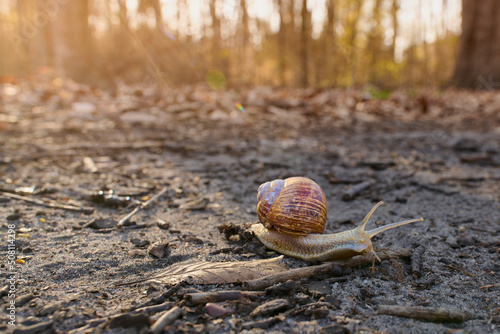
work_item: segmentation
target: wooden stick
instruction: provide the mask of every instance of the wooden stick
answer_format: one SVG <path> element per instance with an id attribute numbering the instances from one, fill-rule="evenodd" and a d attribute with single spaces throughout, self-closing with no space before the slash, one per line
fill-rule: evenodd
<path id="1" fill-rule="evenodd" d="M 414 251 L 411 257 L 412 274 L 412 278 L 414 279 L 418 279 L 421 275 L 421 266 L 423 254 L 425 252 L 425 248 L 423 245 L 419 245 Z"/>
<path id="2" fill-rule="evenodd" d="M 173 295 L 183 286 L 183 282 L 179 282 L 165 292 L 160 295 L 133 307 L 130 311 L 133 311 L 148 306 L 162 303 L 167 299 Z M 124 285 L 126 284 L 121 284 Z M 121 285 L 116 285 L 119 286 Z"/>
<path id="3" fill-rule="evenodd" d="M 165 327 L 166 326 L 172 323 L 178 318 L 180 317 L 182 313 L 182 309 L 177 306 L 176 306 L 170 310 L 165 312 L 151 327 L 151 329 L 150 329 L 152 333 L 157 334 L 161 333 Z"/>
<path id="4" fill-rule="evenodd" d="M 492 284 L 483 286 L 478 289 L 487 289 L 495 287 L 499 287 L 500 285 L 500 283 L 495 283 L 497 284 Z"/>
<path id="5" fill-rule="evenodd" d="M 136 142 L 130 143 L 116 142 L 96 144 L 94 143 L 85 143 L 65 145 L 40 147 L 43 151 L 51 153 L 55 151 L 62 151 L 81 150 L 88 149 L 95 150 L 96 148 L 100 150 L 130 150 L 153 149 L 163 149 L 175 151 L 182 151 L 187 149 L 183 146 L 176 143 L 171 143 L 164 141 L 145 141 L 143 142 Z"/>
<path id="6" fill-rule="evenodd" d="M 169 189 L 166 187 L 164 187 L 155 195 L 148 200 L 146 202 L 142 203 L 133 209 L 130 213 L 125 216 L 117 223 L 117 227 L 121 228 L 122 227 L 129 221 L 132 216 L 133 216 L 142 209 L 144 209 L 164 194 Z"/>
<path id="7" fill-rule="evenodd" d="M 474 278 L 476 277 L 475 275 L 462 268 L 455 266 L 452 264 L 447 264 L 449 265 L 444 265 L 449 268 L 463 273 L 464 274 Z"/>
<path id="8" fill-rule="evenodd" d="M 342 200 L 345 201 L 349 201 L 351 200 L 361 192 L 366 189 L 372 186 L 373 183 L 370 181 L 366 181 L 355 185 L 350 188 L 342 194 Z"/>
<path id="9" fill-rule="evenodd" d="M 374 259 L 373 255 L 370 254 L 365 256 L 356 256 L 347 260 L 331 262 L 319 265 L 300 268 L 289 270 L 289 271 L 249 281 L 243 283 L 243 287 L 248 290 L 260 290 L 275 284 L 287 281 L 288 280 L 298 280 L 302 278 L 307 278 L 320 275 L 324 275 L 330 273 L 336 265 L 345 268 L 351 268 L 373 263 Z M 379 254 L 380 259 L 383 260 L 395 257 L 399 258 L 411 256 L 411 249 L 402 249 L 395 251 L 384 251 Z"/>
<path id="10" fill-rule="evenodd" d="M 149 314 L 147 315 L 152 314 L 169 309 L 173 306 L 173 302 L 167 302 L 157 305 L 149 306 L 138 308 L 130 312 L 132 314 L 140 313 Z"/>
<path id="11" fill-rule="evenodd" d="M 227 291 L 206 292 L 196 293 L 188 293 L 184 295 L 184 298 L 188 304 L 193 305 L 205 304 L 211 302 L 220 302 L 228 300 L 235 300 L 243 298 L 252 295 L 257 296 L 261 296 L 265 294 L 264 292 L 247 291 L 233 290 Z"/>
<path id="12" fill-rule="evenodd" d="M 436 322 L 462 322 L 472 318 L 470 314 L 454 308 L 440 308 L 417 306 L 384 305 L 379 305 L 376 309 L 377 314 L 391 315 L 409 318 L 419 319 Z"/>
<path id="13" fill-rule="evenodd" d="M 72 205 L 61 204 L 56 202 L 52 200 L 42 200 L 24 196 L 19 195 L 6 192 L 0 192 L 0 195 L 11 198 L 25 201 L 26 202 L 46 207 L 58 209 L 62 209 L 72 211 L 80 212 L 88 215 L 93 213 L 94 209 L 90 207 L 80 207 Z"/>

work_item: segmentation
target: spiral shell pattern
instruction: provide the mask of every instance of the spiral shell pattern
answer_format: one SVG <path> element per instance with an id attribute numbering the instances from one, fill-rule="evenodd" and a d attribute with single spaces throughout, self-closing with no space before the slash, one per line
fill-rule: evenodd
<path id="1" fill-rule="evenodd" d="M 262 184 L 259 188 L 257 198 L 259 202 L 257 208 L 257 214 L 261 223 L 269 229 L 275 229 L 280 232 L 295 235 L 305 235 L 315 233 L 324 233 L 326 220 L 327 210 L 326 198 L 322 190 L 317 183 L 309 179 L 301 177 L 292 177 L 284 180 L 276 180 Z"/>

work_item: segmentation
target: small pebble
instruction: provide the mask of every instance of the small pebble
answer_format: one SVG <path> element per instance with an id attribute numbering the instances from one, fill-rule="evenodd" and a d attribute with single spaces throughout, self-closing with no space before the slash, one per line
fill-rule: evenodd
<path id="1" fill-rule="evenodd" d="M 117 222 L 111 219 L 101 218 L 99 219 L 93 219 L 84 226 L 87 227 L 95 229 L 107 229 L 111 228 L 116 227 L 117 223 Z"/>
<path id="2" fill-rule="evenodd" d="M 150 246 L 149 250 L 148 248 L 148 253 L 152 256 L 159 259 L 168 257 L 170 254 L 170 249 L 168 243 L 157 242 Z"/>
<path id="3" fill-rule="evenodd" d="M 321 281 L 314 281 L 309 284 L 308 288 L 310 293 L 314 296 L 316 297 L 320 297 L 325 296 L 332 293 L 332 290 L 331 285 L 325 282 Z"/>
<path id="4" fill-rule="evenodd" d="M 234 314 L 234 310 L 230 310 L 225 308 L 224 307 L 214 303 L 208 303 L 204 306 L 208 314 L 213 317 L 217 318 L 224 317 L 229 315 Z"/>
<path id="5" fill-rule="evenodd" d="M 150 242 L 149 240 L 142 240 L 137 238 L 133 238 L 129 241 L 137 247 L 142 248 L 147 246 L 151 243 Z"/>
<path id="6" fill-rule="evenodd" d="M 334 307 L 338 309 L 340 308 L 341 301 L 337 298 L 331 295 L 327 295 L 325 298 L 325 302 L 328 303 Z"/>
<path id="7" fill-rule="evenodd" d="M 188 235 L 184 237 L 184 241 L 187 242 L 195 243 L 196 244 L 204 244 L 204 241 L 196 236 Z"/>
<path id="8" fill-rule="evenodd" d="M 18 212 L 11 214 L 6 217 L 6 218 L 8 221 L 17 220 L 23 216 L 19 213 Z"/>
<path id="9" fill-rule="evenodd" d="M 345 331 L 344 329 L 345 328 L 340 325 L 336 324 L 332 324 L 322 328 L 319 333 L 320 334 L 342 334 L 349 333 L 352 332 L 346 329 Z"/>
<path id="10" fill-rule="evenodd" d="M 33 251 L 33 249 L 29 246 L 26 247 L 22 249 L 22 253 L 26 254 L 28 253 L 32 253 Z"/>
<path id="11" fill-rule="evenodd" d="M 313 318 L 316 319 L 325 319 L 329 314 L 329 309 L 326 307 L 325 306 L 318 308 L 314 309 L 313 314 Z"/>
<path id="12" fill-rule="evenodd" d="M 461 247 L 472 246 L 477 244 L 478 242 L 472 237 L 464 237 L 462 238 L 458 238 L 456 241 L 457 244 Z"/>

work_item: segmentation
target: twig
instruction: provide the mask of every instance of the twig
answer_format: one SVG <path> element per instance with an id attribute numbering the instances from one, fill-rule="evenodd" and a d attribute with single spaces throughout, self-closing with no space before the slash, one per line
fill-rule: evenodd
<path id="1" fill-rule="evenodd" d="M 412 275 L 413 279 L 418 279 L 421 275 L 421 266 L 423 253 L 425 252 L 425 248 L 422 244 L 416 248 L 412 254 L 411 259 Z"/>
<path id="2" fill-rule="evenodd" d="M 155 195 L 145 202 L 141 204 L 134 208 L 134 210 L 132 211 L 124 217 L 117 223 L 117 227 L 121 228 L 122 227 L 129 221 L 132 216 L 133 216 L 142 209 L 144 209 L 164 194 L 169 189 L 166 187 L 164 187 Z"/>
<path id="3" fill-rule="evenodd" d="M 373 183 L 370 181 L 366 181 L 355 185 L 350 188 L 342 194 L 342 200 L 345 201 L 349 201 L 351 200 L 361 192 L 366 189 L 372 186 Z"/>
<path id="4" fill-rule="evenodd" d="M 444 265 L 449 268 L 463 273 L 464 274 L 474 278 L 476 277 L 475 275 L 462 268 L 455 266 L 451 264 L 447 265 Z"/>
<path id="5" fill-rule="evenodd" d="M 157 305 L 149 306 L 138 308 L 130 312 L 130 314 L 135 314 L 139 313 L 148 314 L 152 314 L 169 309 L 173 306 L 173 302 L 167 302 Z"/>
<path id="6" fill-rule="evenodd" d="M 286 320 L 288 315 L 291 313 L 291 310 L 273 317 L 268 318 L 263 320 L 251 321 L 246 322 L 241 325 L 242 329 L 249 330 L 254 328 L 267 329 L 272 326 L 280 322 L 282 322 Z"/>
<path id="7" fill-rule="evenodd" d="M 53 321 L 49 321 L 47 322 L 43 322 L 34 324 L 29 326 L 17 325 L 17 327 L 13 333 L 23 334 L 38 333 L 43 332 L 50 333 L 54 331 L 53 327 L 54 323 Z"/>
<path id="8" fill-rule="evenodd" d="M 178 291 L 183 284 L 182 281 L 164 293 L 157 297 L 151 299 L 143 303 L 131 308 L 127 313 L 123 313 L 114 315 L 109 318 L 111 319 L 125 317 L 130 317 L 135 316 L 139 314 L 147 315 L 157 313 L 163 311 L 172 307 L 174 303 L 170 302 L 163 302 L 168 298 Z M 106 320 L 101 318 L 87 321 L 87 326 L 81 328 L 94 327 L 96 326 L 91 324 L 95 323 L 100 324 Z M 151 306 L 150 305 L 154 304 L 160 304 Z M 179 308 L 175 307 L 172 309 Z M 171 311 L 167 311 L 167 313 Z"/>
<path id="9" fill-rule="evenodd" d="M 326 264 L 295 269 L 282 273 L 273 275 L 265 276 L 265 277 L 249 281 L 243 283 L 243 288 L 250 290 L 260 290 L 268 287 L 272 285 L 290 280 L 294 280 L 327 274 L 338 264 L 332 263 L 328 263 Z"/>
<path id="10" fill-rule="evenodd" d="M 246 297 L 250 295 L 257 296 L 261 296 L 265 294 L 264 292 L 247 291 L 233 290 L 228 291 L 205 292 L 195 293 L 188 293 L 184 295 L 184 298 L 188 304 L 193 305 L 205 304 L 211 302 L 220 302 L 228 300 L 237 300 Z"/>
<path id="11" fill-rule="evenodd" d="M 170 310 L 165 312 L 151 327 L 151 329 L 150 329 L 152 333 L 157 334 L 161 333 L 165 327 L 166 326 L 171 323 L 181 316 L 182 312 L 182 309 L 177 306 L 176 306 Z"/>
<path id="12" fill-rule="evenodd" d="M 165 142 L 159 141 L 145 141 L 143 142 L 126 143 L 120 142 L 114 142 L 103 144 L 86 143 L 55 146 L 38 147 L 42 150 L 51 153 L 57 151 L 63 151 L 80 150 L 89 149 L 93 150 L 97 149 L 102 150 L 130 150 L 153 149 L 164 149 L 174 151 L 186 151 L 187 149 L 185 146 L 174 143 Z"/>
<path id="13" fill-rule="evenodd" d="M 179 282 L 179 283 L 160 295 L 145 302 L 135 306 L 134 307 L 129 310 L 132 311 L 152 305 L 163 303 L 164 301 L 173 295 L 183 286 L 183 282 Z M 126 285 L 124 284 L 119 284 L 122 285 Z"/>
<path id="14" fill-rule="evenodd" d="M 440 308 L 416 306 L 383 305 L 379 305 L 376 310 L 378 314 L 392 315 L 397 316 L 439 322 L 462 322 L 471 318 L 470 314 L 457 309 L 449 308 Z"/>
<path id="15" fill-rule="evenodd" d="M 351 268 L 373 263 L 374 259 L 371 254 L 366 256 L 357 256 L 347 260 L 341 261 L 336 261 L 314 266 L 299 268 L 287 271 L 287 272 L 266 276 L 265 277 L 249 281 L 243 283 L 243 287 L 248 290 L 260 290 L 275 284 L 287 281 L 288 280 L 294 280 L 327 274 L 331 272 L 335 266 L 339 266 L 343 268 Z M 407 257 L 411 256 L 411 249 L 403 249 L 396 251 L 392 251 L 380 252 L 379 256 L 381 260 L 383 260 L 395 257 Z"/>
<path id="16" fill-rule="evenodd" d="M 447 195 L 453 195 L 459 193 L 459 191 L 457 190 L 443 189 L 436 185 L 430 184 L 418 183 L 418 187 L 419 186 L 424 189 L 427 190 L 435 192 L 440 193 Z"/>
<path id="17" fill-rule="evenodd" d="M 41 200 L 19 195 L 6 192 L 0 192 L 0 194 L 6 197 L 25 201 L 26 202 L 46 207 L 66 210 L 80 212 L 88 215 L 93 213 L 95 209 L 88 207 L 80 207 L 71 205 L 61 204 L 56 202 L 52 200 Z"/>
<path id="18" fill-rule="evenodd" d="M 500 286 L 500 283 L 495 283 L 497 284 L 492 284 L 483 286 L 478 289 L 487 289 Z"/>

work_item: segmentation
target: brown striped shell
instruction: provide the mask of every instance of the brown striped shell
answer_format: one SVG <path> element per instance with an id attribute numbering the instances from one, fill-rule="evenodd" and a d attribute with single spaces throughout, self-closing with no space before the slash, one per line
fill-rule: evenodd
<path id="1" fill-rule="evenodd" d="M 307 178 L 301 177 L 292 177 L 284 180 L 276 180 L 262 184 L 259 188 L 257 198 L 259 202 L 257 208 L 257 214 L 261 223 L 269 229 L 273 228 L 281 232 L 296 235 L 304 235 L 314 233 L 324 233 L 326 220 L 327 210 L 326 198 L 322 190 L 317 183 Z"/>

